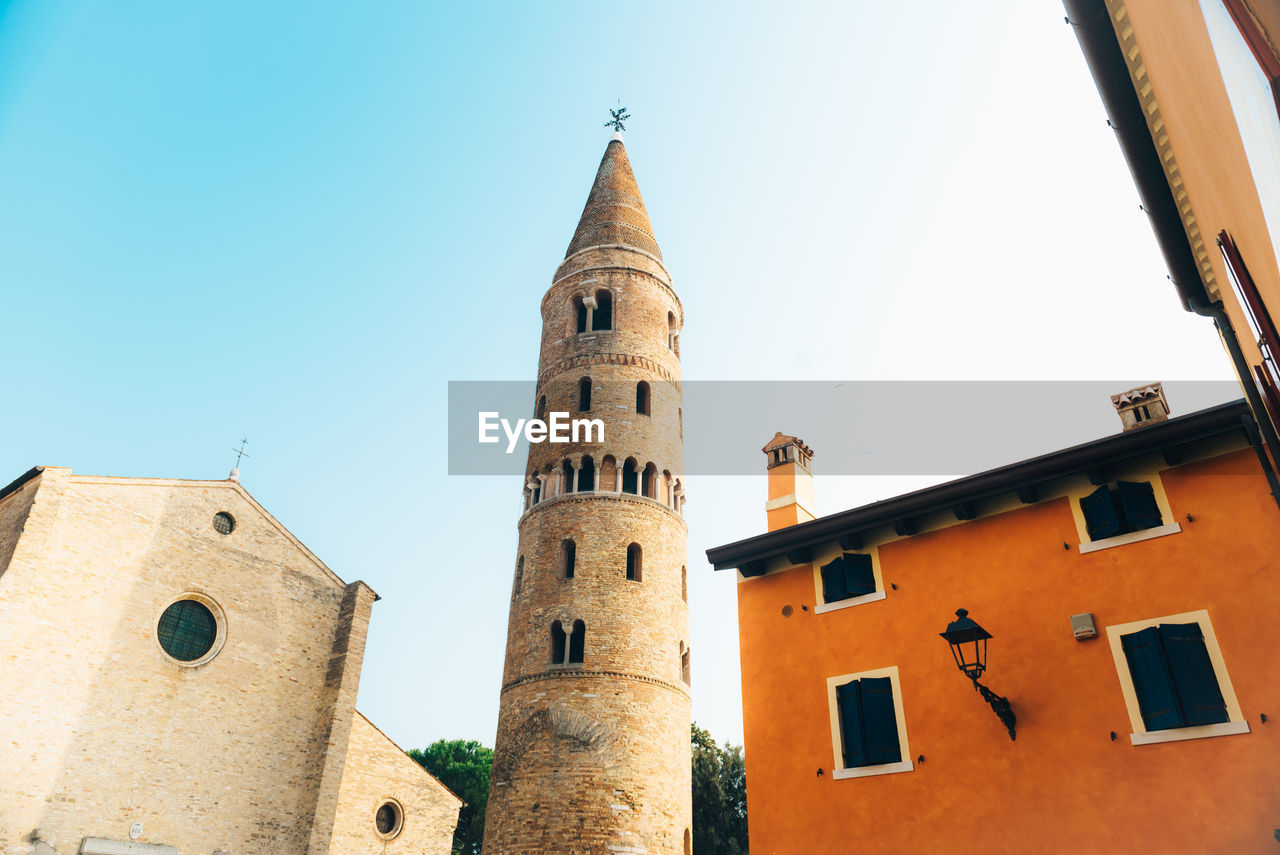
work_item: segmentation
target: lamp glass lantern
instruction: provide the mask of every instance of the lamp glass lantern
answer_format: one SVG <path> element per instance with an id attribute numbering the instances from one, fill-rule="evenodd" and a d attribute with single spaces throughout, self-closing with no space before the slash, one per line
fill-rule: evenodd
<path id="1" fill-rule="evenodd" d="M 947 640 L 958 668 L 972 680 L 976 681 L 985 672 L 987 657 L 987 640 L 993 636 L 968 616 L 968 611 L 962 608 L 956 611 L 957 619 L 948 624 L 947 630 L 939 635 Z"/>

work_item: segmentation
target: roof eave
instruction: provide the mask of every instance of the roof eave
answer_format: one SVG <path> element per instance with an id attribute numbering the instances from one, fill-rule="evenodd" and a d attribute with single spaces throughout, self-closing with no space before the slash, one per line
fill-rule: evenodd
<path id="1" fill-rule="evenodd" d="M 1184 310 L 1200 313 L 1211 303 L 1161 158 L 1152 136 L 1106 5 L 1102 0 L 1063 0 L 1068 22 L 1073 28 L 1136 187 Z"/>
<path id="2" fill-rule="evenodd" d="M 960 503 L 980 501 L 1078 473 L 1204 439 L 1243 429 L 1240 418 L 1249 412 L 1244 400 L 1237 400 L 1132 431 L 1095 440 L 920 490 L 707 550 L 707 557 L 716 570 L 740 567 L 747 563 L 766 561 L 797 549 L 827 543 L 843 535 L 857 534 L 906 519 L 950 510 Z"/>

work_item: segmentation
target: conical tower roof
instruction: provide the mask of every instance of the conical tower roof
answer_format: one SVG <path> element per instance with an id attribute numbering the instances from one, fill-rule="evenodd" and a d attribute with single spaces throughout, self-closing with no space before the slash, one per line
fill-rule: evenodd
<path id="1" fill-rule="evenodd" d="M 578 225 L 565 257 L 592 246 L 609 244 L 630 246 L 644 251 L 661 259 L 661 254 L 619 132 L 615 133 L 607 146 Z"/>

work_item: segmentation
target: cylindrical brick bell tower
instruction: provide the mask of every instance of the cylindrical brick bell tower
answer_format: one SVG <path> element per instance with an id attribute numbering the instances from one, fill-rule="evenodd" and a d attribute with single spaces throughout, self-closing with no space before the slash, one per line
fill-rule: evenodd
<path id="1" fill-rule="evenodd" d="M 609 141 L 577 229 L 541 305 L 543 324 L 534 410 L 544 420 L 554 413 L 604 422 L 604 438 L 580 434 L 576 443 L 530 443 L 511 600 L 507 647 L 484 841 L 485 855 L 588 853 L 645 853 L 675 855 L 691 852 L 690 683 L 679 338 L 684 313 L 665 267 L 619 133 Z"/>

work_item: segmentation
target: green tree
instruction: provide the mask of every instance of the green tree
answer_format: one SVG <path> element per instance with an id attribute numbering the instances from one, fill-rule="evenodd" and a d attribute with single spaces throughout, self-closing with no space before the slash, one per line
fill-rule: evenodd
<path id="1" fill-rule="evenodd" d="M 464 801 L 453 841 L 452 852 L 456 855 L 479 855 L 483 839 L 485 816 L 493 751 L 474 740 L 438 740 L 423 750 L 411 749 L 406 753 Z"/>
<path id="2" fill-rule="evenodd" d="M 694 723 L 691 730 L 692 748 L 692 786 L 693 818 L 692 835 L 693 851 L 699 855 L 747 855 L 748 849 L 745 761 L 742 746 L 717 745 L 709 733 Z"/>

